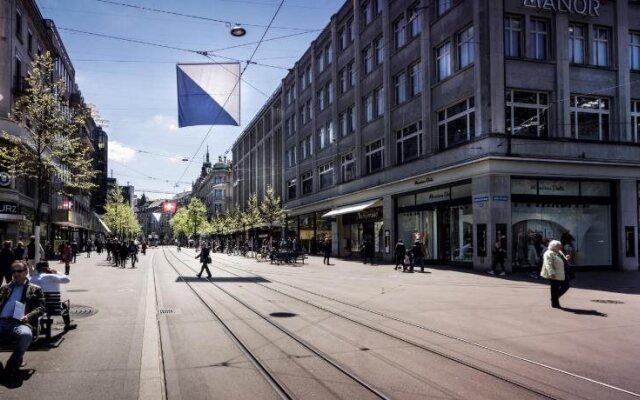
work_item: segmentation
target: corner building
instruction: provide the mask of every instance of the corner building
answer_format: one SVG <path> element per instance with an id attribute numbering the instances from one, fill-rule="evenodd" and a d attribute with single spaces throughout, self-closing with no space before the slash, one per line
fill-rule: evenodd
<path id="1" fill-rule="evenodd" d="M 425 244 L 427 262 L 485 270 L 491 266 L 493 245 L 498 240 L 508 249 L 507 268 L 514 270 L 536 266 L 546 239 L 560 239 L 572 249 L 577 267 L 637 270 L 640 185 L 640 1 L 563 0 L 551 1 L 514 0 L 358 1 L 346 2 L 289 73 L 271 100 L 280 99 L 282 143 L 282 193 L 289 216 L 286 227 L 313 253 L 315 241 L 330 235 L 335 256 L 355 256 L 364 239 L 372 240 L 377 256 L 390 260 L 398 237 L 409 245 L 417 238 Z"/>

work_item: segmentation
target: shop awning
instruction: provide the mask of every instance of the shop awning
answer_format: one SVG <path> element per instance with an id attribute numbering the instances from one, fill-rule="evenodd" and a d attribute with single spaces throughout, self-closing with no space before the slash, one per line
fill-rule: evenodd
<path id="1" fill-rule="evenodd" d="M 94 212 L 94 214 L 95 216 L 102 226 L 107 233 L 112 233 L 110 229 L 109 228 L 99 216 L 98 214 Z"/>
<path id="2" fill-rule="evenodd" d="M 368 208 L 381 204 L 381 199 L 377 199 L 371 201 L 340 207 L 330 211 L 322 216 L 322 218 L 334 217 L 334 216 L 352 213 L 359 212 Z"/>
<path id="3" fill-rule="evenodd" d="M 66 227 L 71 228 L 83 228 L 83 227 L 77 224 L 69 222 L 63 221 L 53 221 L 50 223 L 57 225 Z"/>
<path id="4" fill-rule="evenodd" d="M 27 218 L 23 215 L 19 214 L 0 214 L 0 221 L 10 221 L 12 222 L 23 221 Z"/>

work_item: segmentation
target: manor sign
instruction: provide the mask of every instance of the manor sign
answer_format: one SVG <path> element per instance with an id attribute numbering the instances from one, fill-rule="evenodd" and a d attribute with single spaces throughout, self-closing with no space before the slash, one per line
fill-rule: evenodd
<path id="1" fill-rule="evenodd" d="M 523 0 L 523 5 L 526 7 L 535 8 L 541 10 L 553 11 L 573 14 L 577 14 L 585 16 L 599 16 L 599 10 L 601 6 L 600 0 Z"/>

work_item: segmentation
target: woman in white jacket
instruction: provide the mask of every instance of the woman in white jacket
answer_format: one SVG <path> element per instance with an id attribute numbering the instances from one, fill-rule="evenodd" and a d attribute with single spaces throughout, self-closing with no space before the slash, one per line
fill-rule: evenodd
<path id="1" fill-rule="evenodd" d="M 559 298 L 569 290 L 569 281 L 565 269 L 565 262 L 568 261 L 561 251 L 562 245 L 560 241 L 556 240 L 552 240 L 549 244 L 548 250 L 543 254 L 543 263 L 540 275 L 541 276 L 549 280 L 550 284 L 551 298 L 551 304 L 553 308 L 561 308 L 559 301 Z"/>

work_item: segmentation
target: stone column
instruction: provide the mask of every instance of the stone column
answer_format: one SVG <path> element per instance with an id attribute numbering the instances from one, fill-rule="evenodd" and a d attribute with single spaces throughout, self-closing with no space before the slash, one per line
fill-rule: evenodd
<path id="1" fill-rule="evenodd" d="M 637 271 L 639 266 L 638 259 L 638 186 L 636 181 L 631 179 L 619 180 L 617 187 L 618 209 L 617 214 L 618 244 L 618 248 L 612 250 L 617 253 L 617 257 L 613 257 L 614 263 L 617 259 L 617 269 L 621 271 Z M 627 243 L 626 230 L 629 226 L 632 229 L 633 235 L 632 243 Z M 627 256 L 627 246 L 631 246 L 633 256 Z"/>

